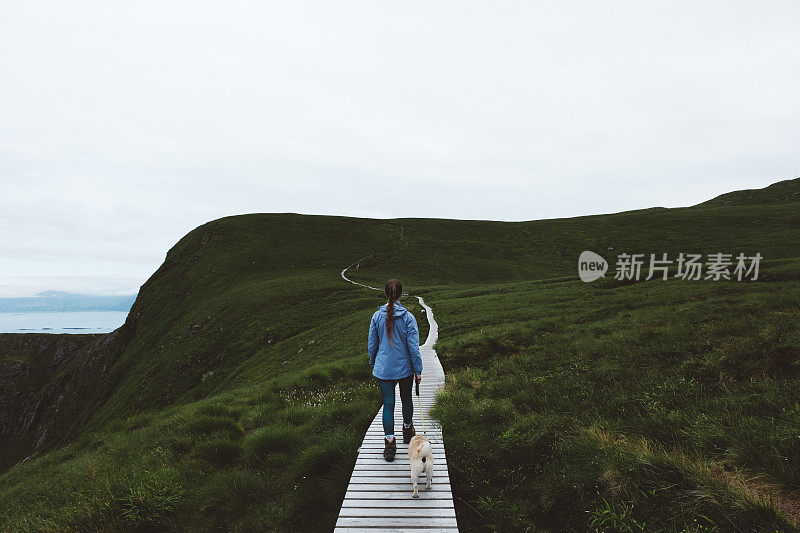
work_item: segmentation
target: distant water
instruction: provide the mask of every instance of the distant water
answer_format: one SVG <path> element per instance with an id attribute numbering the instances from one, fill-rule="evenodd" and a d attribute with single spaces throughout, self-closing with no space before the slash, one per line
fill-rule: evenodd
<path id="1" fill-rule="evenodd" d="M 128 312 L 120 311 L 79 311 L 77 312 L 20 312 L 0 313 L 0 333 L 106 333 L 115 330 L 125 322 Z"/>

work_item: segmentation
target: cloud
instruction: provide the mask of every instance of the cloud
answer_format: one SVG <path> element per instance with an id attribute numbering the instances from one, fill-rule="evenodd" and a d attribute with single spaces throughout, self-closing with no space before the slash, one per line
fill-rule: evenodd
<path id="1" fill-rule="evenodd" d="M 502 3 L 468 2 L 293 2 L 277 5 L 258 2 L 55 2 L 15 3 L 0 20 L 0 67 L 7 82 L 0 85 L 0 259 L 7 292 L 30 290 L 30 285 L 10 287 L 12 277 L 40 273 L 40 289 L 59 289 L 57 274 L 98 280 L 93 291 L 128 290 L 130 276 L 143 282 L 178 238 L 206 220 L 237 213 L 279 211 L 381 217 L 412 216 L 520 220 L 580 215 L 646 207 L 690 205 L 733 189 L 758 187 L 798 175 L 800 128 L 800 4 L 780 1 L 757 9 L 750 2 L 643 4 L 639 2 Z"/>

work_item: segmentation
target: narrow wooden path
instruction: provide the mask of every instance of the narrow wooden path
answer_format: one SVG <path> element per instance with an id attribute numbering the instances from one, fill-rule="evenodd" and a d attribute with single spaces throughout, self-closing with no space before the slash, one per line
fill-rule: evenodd
<path id="1" fill-rule="evenodd" d="M 335 533 L 365 533 L 413 531 L 421 530 L 453 533 L 458 531 L 441 428 L 428 414 L 436 394 L 444 384 L 444 373 L 433 346 L 438 336 L 438 326 L 429 307 L 421 297 L 416 297 L 425 310 L 430 328 L 426 342 L 419 347 L 423 361 L 423 378 L 420 389 L 420 400 L 424 414 L 425 432 L 432 445 L 434 457 L 434 473 L 431 491 L 425 490 L 425 475 L 420 475 L 419 498 L 412 498 L 412 488 L 407 450 L 408 446 L 402 442 L 402 418 L 399 392 L 395 406 L 395 434 L 399 436 L 395 461 L 390 463 L 383 460 L 384 437 L 381 408 L 367 430 L 343 501 L 335 529 Z M 418 433 L 423 431 L 417 397 L 414 396 L 414 423 Z M 345 267 L 341 274 L 346 281 L 374 290 L 378 289 L 347 279 Z"/>

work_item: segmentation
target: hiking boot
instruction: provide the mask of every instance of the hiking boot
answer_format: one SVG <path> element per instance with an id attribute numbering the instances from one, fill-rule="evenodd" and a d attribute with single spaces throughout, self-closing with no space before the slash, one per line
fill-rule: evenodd
<path id="1" fill-rule="evenodd" d="M 408 427 L 405 427 L 405 424 L 403 427 L 403 443 L 408 444 L 412 438 L 416 435 L 416 432 L 413 423 Z"/>
<path id="2" fill-rule="evenodd" d="M 396 451 L 396 437 L 391 442 L 387 439 L 385 439 L 385 448 L 383 454 L 385 460 L 389 462 L 393 461 L 395 457 Z"/>

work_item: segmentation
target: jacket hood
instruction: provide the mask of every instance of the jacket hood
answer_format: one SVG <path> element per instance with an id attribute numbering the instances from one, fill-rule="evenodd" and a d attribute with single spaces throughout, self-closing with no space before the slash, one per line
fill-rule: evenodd
<path id="1" fill-rule="evenodd" d="M 404 315 L 407 311 L 399 302 L 395 302 L 394 307 L 394 317 L 399 317 Z M 385 316 L 388 304 L 384 304 L 379 308 Z"/>

